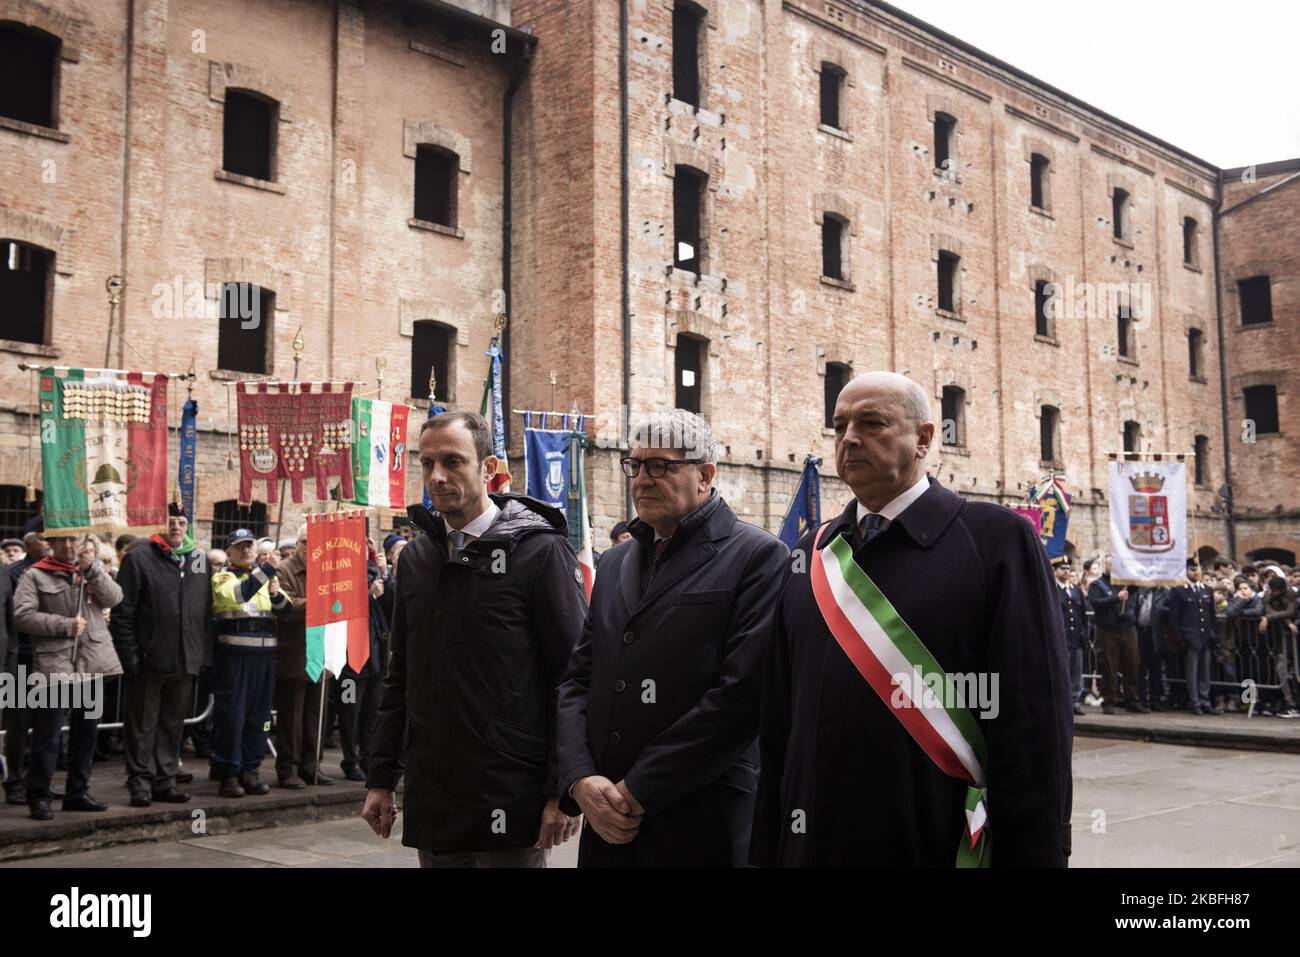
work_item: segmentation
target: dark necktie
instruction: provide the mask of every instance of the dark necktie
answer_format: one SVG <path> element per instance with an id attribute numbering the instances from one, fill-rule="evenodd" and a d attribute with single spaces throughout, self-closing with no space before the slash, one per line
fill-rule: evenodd
<path id="1" fill-rule="evenodd" d="M 669 539 L 661 539 L 655 542 L 655 559 L 658 560 L 662 557 L 662 553 L 668 545 Z"/>
<path id="2" fill-rule="evenodd" d="M 871 513 L 866 516 L 861 525 L 863 534 L 864 542 L 869 542 L 879 533 L 882 522 L 882 516 L 875 513 Z"/>
<path id="3" fill-rule="evenodd" d="M 458 530 L 453 530 L 449 532 L 448 537 L 452 547 L 453 554 L 457 553 L 463 549 L 466 539 L 466 533 Z"/>

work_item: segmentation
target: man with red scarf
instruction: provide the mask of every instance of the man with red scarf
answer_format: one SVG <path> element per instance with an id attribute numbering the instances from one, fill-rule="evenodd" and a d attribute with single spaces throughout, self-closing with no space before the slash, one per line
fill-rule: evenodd
<path id="1" fill-rule="evenodd" d="M 50 535 L 51 555 L 35 562 L 21 578 L 14 599 L 15 626 L 32 638 L 33 672 L 45 674 L 51 691 L 70 682 L 89 682 L 122 673 L 103 613 L 119 603 L 123 593 L 97 557 L 94 543 L 78 537 Z M 66 709 L 54 706 L 35 709 L 26 785 L 30 816 L 37 820 L 52 820 L 50 785 L 58 755 L 60 731 L 67 717 L 69 740 L 67 787 L 62 806 L 65 811 L 103 812 L 108 807 L 88 794 L 102 700 L 88 705 L 85 697 L 96 694 L 82 688 L 81 705 Z"/>
<path id="2" fill-rule="evenodd" d="M 125 756 L 130 805 L 145 808 L 153 802 L 188 803 L 190 795 L 177 789 L 176 778 L 185 719 L 191 703 L 193 681 L 212 654 L 213 630 L 211 576 L 204 554 L 188 536 L 188 519 L 181 506 L 169 505 L 167 534 L 153 534 L 147 542 L 138 542 L 124 555 L 117 580 L 124 597 L 113 612 L 109 626 L 125 677 Z"/>

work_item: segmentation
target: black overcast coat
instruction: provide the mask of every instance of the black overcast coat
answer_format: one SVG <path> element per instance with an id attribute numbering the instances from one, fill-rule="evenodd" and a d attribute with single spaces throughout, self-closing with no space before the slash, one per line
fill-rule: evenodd
<path id="1" fill-rule="evenodd" d="M 109 630 L 125 673 L 153 675 L 196 675 L 211 660 L 215 634 L 213 621 L 211 576 L 205 555 L 197 549 L 190 552 L 179 565 L 155 541 L 147 540 L 135 543 L 126 553 L 116 579 L 124 598 L 110 613 Z"/>
<path id="2" fill-rule="evenodd" d="M 594 585 L 590 615 L 560 691 L 559 731 L 562 809 L 579 813 L 568 791 L 580 777 L 599 773 L 615 783 L 623 779 L 646 811 L 639 834 L 629 845 L 612 846 L 584 826 L 579 862 L 581 866 L 718 865 L 745 864 L 756 782 L 758 702 L 762 657 L 778 588 L 789 557 L 785 545 L 763 530 L 740 521 L 717 493 L 684 520 L 657 562 L 654 558 L 654 530 L 638 520 L 629 525 L 634 538 L 605 552 Z"/>
<path id="3" fill-rule="evenodd" d="M 545 801 L 556 796 L 555 691 L 584 622 L 586 595 L 561 512 L 522 495 L 492 495 L 502 513 L 486 533 L 449 560 L 444 520 L 419 504 L 407 512 L 423 532 L 402 551 L 391 625 L 391 652 L 369 760 L 367 787 L 394 789 L 404 771 L 403 844 L 439 854 L 531 847 L 537 840 Z"/>
<path id="4" fill-rule="evenodd" d="M 932 480 L 928 490 L 866 545 L 856 529 L 856 502 L 830 522 L 821 540 L 822 548 L 836 535 L 847 534 L 857 561 L 948 674 L 998 673 L 998 715 L 992 719 L 977 717 L 988 746 L 988 803 L 992 866 L 1064 866 L 1070 843 L 1072 714 L 1064 636 L 1056 588 L 1043 548 L 1029 523 L 1004 507 L 964 500 Z M 752 862 L 761 865 L 924 866 L 952 869 L 965 825 L 965 783 L 947 776 L 936 766 L 852 664 L 826 626 L 813 595 L 810 573 L 793 564 L 781 593 L 763 684 L 761 748 L 762 771 L 755 817 Z M 808 532 L 792 551 L 808 553 L 807 567 L 819 559 L 811 552 L 815 531 Z"/>

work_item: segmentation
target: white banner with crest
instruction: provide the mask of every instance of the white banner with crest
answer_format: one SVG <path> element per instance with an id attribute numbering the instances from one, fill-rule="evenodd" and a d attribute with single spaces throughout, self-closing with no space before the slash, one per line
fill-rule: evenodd
<path id="1" fill-rule="evenodd" d="M 1109 466 L 1109 493 L 1113 584 L 1176 585 L 1185 580 L 1187 555 L 1191 552 L 1187 529 L 1186 463 L 1179 461 L 1110 461 Z"/>

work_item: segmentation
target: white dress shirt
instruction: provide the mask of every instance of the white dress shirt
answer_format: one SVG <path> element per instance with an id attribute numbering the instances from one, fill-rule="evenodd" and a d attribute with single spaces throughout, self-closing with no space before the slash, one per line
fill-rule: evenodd
<path id="1" fill-rule="evenodd" d="M 923 473 L 917 482 L 884 506 L 878 513 L 883 518 L 878 532 L 883 531 L 929 488 L 929 477 Z M 863 522 L 872 512 L 859 500 L 857 504 L 857 515 L 856 522 L 860 528 Z"/>

